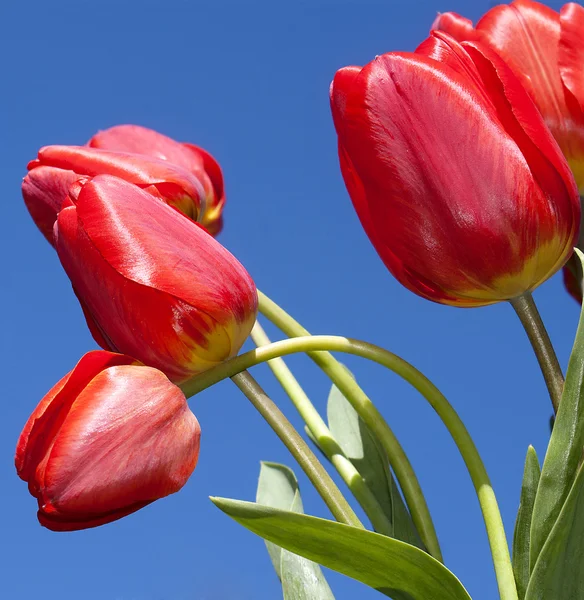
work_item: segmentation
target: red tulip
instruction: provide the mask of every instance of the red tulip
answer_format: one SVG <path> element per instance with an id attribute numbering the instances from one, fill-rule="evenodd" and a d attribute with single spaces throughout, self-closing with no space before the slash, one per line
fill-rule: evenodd
<path id="1" fill-rule="evenodd" d="M 143 154 L 170 162 L 183 168 L 196 177 L 204 189 L 205 208 L 199 221 L 212 235 L 216 235 L 222 229 L 222 212 L 225 201 L 223 178 L 221 170 L 215 159 L 205 150 L 192 144 L 178 142 L 164 135 L 150 129 L 135 125 L 119 125 L 98 133 L 87 143 L 90 147 L 113 151 Z"/>
<path id="2" fill-rule="evenodd" d="M 94 176 L 100 174 L 114 175 L 138 186 L 195 220 L 203 220 L 205 193 L 203 185 L 195 175 L 190 173 L 180 166 L 160 159 L 144 155 L 108 151 L 85 147 L 69 146 L 48 146 L 40 150 L 37 159 L 30 162 L 28 166 L 29 172 L 22 184 L 23 197 L 33 219 L 47 240 L 54 246 L 53 231 L 54 223 L 66 197 L 69 186 L 82 176 Z"/>
<path id="3" fill-rule="evenodd" d="M 546 6 L 529 0 L 517 0 L 509 5 L 500 5 L 493 8 L 482 17 L 473 29 L 472 22 L 454 13 L 440 14 L 432 27 L 445 31 L 460 41 L 477 39 L 495 49 L 504 59 L 518 76 L 536 104 L 567 159 L 573 172 L 581 194 L 584 195 L 584 7 L 574 3 L 565 4 L 559 14 Z"/>
<path id="4" fill-rule="evenodd" d="M 118 519 L 138 510 L 155 500 L 176 492 L 184 485 L 196 466 L 199 452 L 200 432 L 199 423 L 188 407 L 184 394 L 158 370 L 138 364 L 131 357 L 95 350 L 85 355 L 70 373 L 58 382 L 41 401 L 27 422 L 18 441 L 15 460 L 18 475 L 28 483 L 30 492 L 38 501 L 38 519 L 43 526 L 55 531 L 70 531 L 98 526 Z"/>
<path id="5" fill-rule="evenodd" d="M 134 185 L 115 177 L 102 175 L 71 187 L 71 198 L 59 214 L 56 229 L 56 247 L 63 266 L 81 303 L 89 326 L 95 339 L 103 348 L 133 356 L 145 364 L 161 369 L 172 381 L 180 382 L 235 355 L 249 335 L 257 314 L 257 293 L 254 283 L 240 263 L 203 228 Z"/>
<path id="6" fill-rule="evenodd" d="M 513 298 L 536 287 L 560 268 L 569 258 L 578 233 L 580 209 L 576 186 L 565 159 L 527 93 L 505 63 L 491 50 L 473 42 L 459 44 L 447 34 L 436 32 L 413 53 L 391 53 L 380 56 L 364 67 L 347 67 L 337 72 L 331 87 L 331 105 L 338 137 L 341 169 L 354 206 L 367 233 L 384 263 L 400 282 L 420 296 L 445 304 L 460 306 L 479 306 Z"/>

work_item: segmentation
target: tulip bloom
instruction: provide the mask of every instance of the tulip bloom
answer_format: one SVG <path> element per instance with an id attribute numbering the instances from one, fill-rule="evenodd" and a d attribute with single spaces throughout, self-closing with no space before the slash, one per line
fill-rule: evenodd
<path id="1" fill-rule="evenodd" d="M 445 13 L 438 16 L 432 27 L 447 32 L 459 41 L 478 40 L 496 50 L 520 79 L 534 101 L 567 159 L 574 174 L 581 195 L 584 195 L 584 8 L 576 3 L 565 4 L 559 14 L 544 5 L 528 0 L 517 0 L 509 5 L 500 5 L 493 8 L 482 17 L 474 29 L 472 22 L 454 13 Z"/>
<path id="2" fill-rule="evenodd" d="M 447 34 L 435 32 L 413 53 L 391 53 L 380 56 L 364 67 L 348 67 L 338 71 L 331 86 L 331 105 L 338 138 L 341 169 L 350 195 L 365 230 L 386 266 L 402 284 L 421 296 L 440 303 L 458 306 L 479 306 L 513 298 L 531 290 L 560 269 L 570 255 L 578 233 L 580 208 L 577 190 L 566 161 L 529 96 L 505 63 L 493 52 L 475 42 L 459 44 Z"/>
<path id="3" fill-rule="evenodd" d="M 30 162 L 28 166 L 29 172 L 22 183 L 22 191 L 25 203 L 33 219 L 47 240 L 54 246 L 53 227 L 71 185 L 81 177 L 108 174 L 119 177 L 145 190 L 195 220 L 202 220 L 205 209 L 205 191 L 202 183 L 197 177 L 176 164 L 157 158 L 143 155 L 73 146 L 48 146 L 40 150 L 37 159 Z"/>
<path id="4" fill-rule="evenodd" d="M 196 466 L 199 452 L 200 428 L 198 421 L 188 407 L 184 394 L 158 370 L 138 364 L 131 357 L 95 350 L 85 355 L 70 373 L 58 382 L 41 401 L 27 422 L 18 441 L 15 460 L 18 475 L 28 483 L 30 492 L 38 501 L 38 519 L 43 526 L 55 531 L 70 531 L 98 526 L 118 519 L 138 510 L 157 499 L 178 491 L 186 482 Z"/>
<path id="5" fill-rule="evenodd" d="M 116 177 L 100 175 L 87 182 L 80 182 L 72 186 L 66 205 L 59 214 L 55 230 L 57 252 L 82 306 L 89 327 L 95 339 L 103 348 L 133 356 L 145 364 L 160 369 L 174 382 L 180 382 L 235 355 L 249 335 L 257 314 L 257 293 L 253 281 L 240 263 L 203 228 L 134 185 Z"/>
<path id="6" fill-rule="evenodd" d="M 215 159 L 204 149 L 189 143 L 181 143 L 150 129 L 134 125 L 120 125 L 100 132 L 91 138 L 88 144 L 89 147 L 119 152 L 126 152 L 146 155 L 172 163 L 184 169 L 196 178 L 202 185 L 204 192 L 205 208 L 198 220 L 212 235 L 216 235 L 222 229 L 222 212 L 225 201 L 223 177 L 220 167 Z"/>

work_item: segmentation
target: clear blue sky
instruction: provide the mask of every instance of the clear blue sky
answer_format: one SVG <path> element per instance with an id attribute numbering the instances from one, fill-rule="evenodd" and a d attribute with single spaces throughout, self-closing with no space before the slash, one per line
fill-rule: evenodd
<path id="1" fill-rule="evenodd" d="M 460 412 L 482 453 L 497 492 L 508 532 L 512 533 L 526 448 L 532 442 L 542 459 L 549 431 L 550 403 L 526 338 L 509 305 L 465 310 L 434 305 L 407 292 L 386 271 L 360 227 L 344 187 L 337 163 L 336 140 L 328 108 L 328 85 L 336 69 L 348 64 L 362 64 L 389 50 L 413 50 L 425 36 L 437 11 L 456 10 L 476 19 L 490 6 L 487 1 L 429 0 L 250 2 L 34 0 L 3 4 L 0 174 L 3 185 L 3 292 L 1 296 L 3 409 L 0 421 L 0 466 L 2 526 L 0 596 L 13 599 L 104 600 L 273 600 L 282 594 L 262 541 L 227 518 L 207 500 L 210 494 L 253 500 L 260 460 L 280 461 L 295 467 L 289 454 L 230 382 L 224 382 L 191 401 L 203 429 L 199 467 L 182 491 L 116 523 L 80 533 L 56 534 L 39 527 L 35 514 L 36 504 L 12 466 L 15 444 L 23 424 L 44 393 L 94 344 L 56 256 L 28 217 L 19 191 L 27 162 L 46 144 L 83 144 L 95 131 L 120 123 L 138 123 L 209 149 L 224 167 L 228 197 L 221 241 L 243 262 L 264 292 L 276 299 L 313 332 L 343 334 L 372 341 L 402 355 L 434 380 Z M 417 470 L 439 532 L 447 564 L 462 580 L 475 600 L 493 600 L 496 588 L 480 511 L 468 475 L 442 424 L 417 394 L 382 368 L 356 360 L 345 360 L 398 434 Z M 568 360 L 579 311 L 556 276 L 535 294 L 563 366 Z M 329 383 L 306 358 L 297 356 L 289 363 L 318 407 L 324 410 Z M 327 572 L 337 600 L 381 597 L 355 581 Z M 297 426 L 302 424 L 264 366 L 253 372 Z M 300 474 L 306 512 L 328 517 L 325 507 Z"/>

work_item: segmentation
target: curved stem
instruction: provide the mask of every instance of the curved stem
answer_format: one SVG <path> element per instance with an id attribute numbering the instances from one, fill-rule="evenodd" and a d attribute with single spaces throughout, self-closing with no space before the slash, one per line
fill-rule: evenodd
<path id="1" fill-rule="evenodd" d="M 380 504 L 363 477 L 347 457 L 322 418 L 282 358 L 279 357 L 268 361 L 268 365 L 305 422 L 320 448 L 336 469 L 367 515 L 376 531 L 385 535 L 393 537 L 393 527 Z M 260 324 L 256 322 L 251 334 L 252 339 L 257 346 L 268 346 L 271 342 Z"/>
<path id="2" fill-rule="evenodd" d="M 436 559 L 443 562 L 441 551 L 435 528 L 422 490 L 414 470 L 404 450 L 390 427 L 369 398 L 341 363 L 336 360 L 329 352 L 309 352 L 308 355 L 327 375 L 351 404 L 367 425 L 382 446 L 399 483 L 414 524 L 427 551 Z M 289 337 L 308 336 L 309 332 L 284 310 L 260 291 L 258 291 L 259 311 Z"/>
<path id="3" fill-rule="evenodd" d="M 300 465 L 327 505 L 336 519 L 342 523 L 356 527 L 363 528 L 362 524 L 336 485 L 310 448 L 275 404 L 267 395 L 253 377 L 245 371 L 230 375 L 233 381 L 273 429 Z"/>
<path id="4" fill-rule="evenodd" d="M 515 310 L 525 330 L 533 348 L 545 380 L 554 410 L 556 414 L 560 403 L 564 384 L 564 379 L 560 365 L 548 334 L 531 294 L 528 292 L 509 301 Z"/>
<path id="5" fill-rule="evenodd" d="M 501 600 L 517 600 L 517 594 L 506 536 L 498 506 L 488 475 L 474 442 L 457 413 L 435 385 L 413 366 L 394 354 L 377 346 L 362 341 L 336 336 L 307 336 L 280 341 L 250 351 L 227 361 L 193 378 L 181 386 L 187 396 L 195 394 L 219 381 L 260 363 L 282 356 L 300 352 L 335 351 L 356 355 L 377 362 L 399 375 L 421 393 L 437 413 L 449 431 L 460 452 L 467 467 L 477 494 L 485 523 L 499 588 Z M 360 415 L 369 427 L 373 428 L 378 413 L 369 409 Z"/>

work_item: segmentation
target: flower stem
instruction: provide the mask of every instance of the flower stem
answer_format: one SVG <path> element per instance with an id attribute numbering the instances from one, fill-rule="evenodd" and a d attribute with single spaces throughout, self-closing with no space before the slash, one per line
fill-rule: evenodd
<path id="1" fill-rule="evenodd" d="M 298 462 L 329 508 L 334 516 L 339 522 L 356 527 L 363 528 L 362 524 L 336 485 L 310 448 L 275 404 L 267 395 L 254 378 L 246 370 L 229 375 L 232 380 L 272 428 Z"/>
<path id="2" fill-rule="evenodd" d="M 413 468 L 407 456 L 392 430 L 376 407 L 342 364 L 337 361 L 329 352 L 308 352 L 309 356 L 329 377 L 347 399 L 383 447 L 389 462 L 394 471 L 415 526 L 426 549 L 436 559 L 443 562 L 442 554 L 434 525 L 422 490 Z M 306 336 L 310 333 L 291 316 L 262 292 L 258 291 L 260 312 L 289 337 Z"/>
<path id="3" fill-rule="evenodd" d="M 363 477 L 347 457 L 305 392 L 282 358 L 278 357 L 268 361 L 268 365 L 305 422 L 320 448 L 331 462 L 364 510 L 376 531 L 385 535 L 393 537 L 394 532 L 393 527 L 380 504 Z M 260 324 L 256 322 L 251 334 L 252 339 L 257 346 L 268 346 L 271 342 Z"/>
<path id="4" fill-rule="evenodd" d="M 304 336 L 277 342 L 250 351 L 220 364 L 185 382 L 181 387 L 187 396 L 193 395 L 225 378 L 230 377 L 260 363 L 279 357 L 300 352 L 336 351 L 360 356 L 378 363 L 399 375 L 421 393 L 439 416 L 447 428 L 457 446 L 470 474 L 479 502 L 486 527 L 498 583 L 501 600 L 517 600 L 517 593 L 508 546 L 498 504 L 487 473 L 479 453 L 471 437 L 457 413 L 436 386 L 417 369 L 396 355 L 382 348 L 362 341 L 336 336 Z M 364 419 L 369 428 L 375 417 L 375 413 L 367 411 Z"/>
<path id="5" fill-rule="evenodd" d="M 510 300 L 510 302 L 517 314 L 525 330 L 533 348 L 545 380 L 555 413 L 557 413 L 560 402 L 564 384 L 564 379 L 560 365 L 548 334 L 531 294 L 527 291 L 526 293 Z"/>

